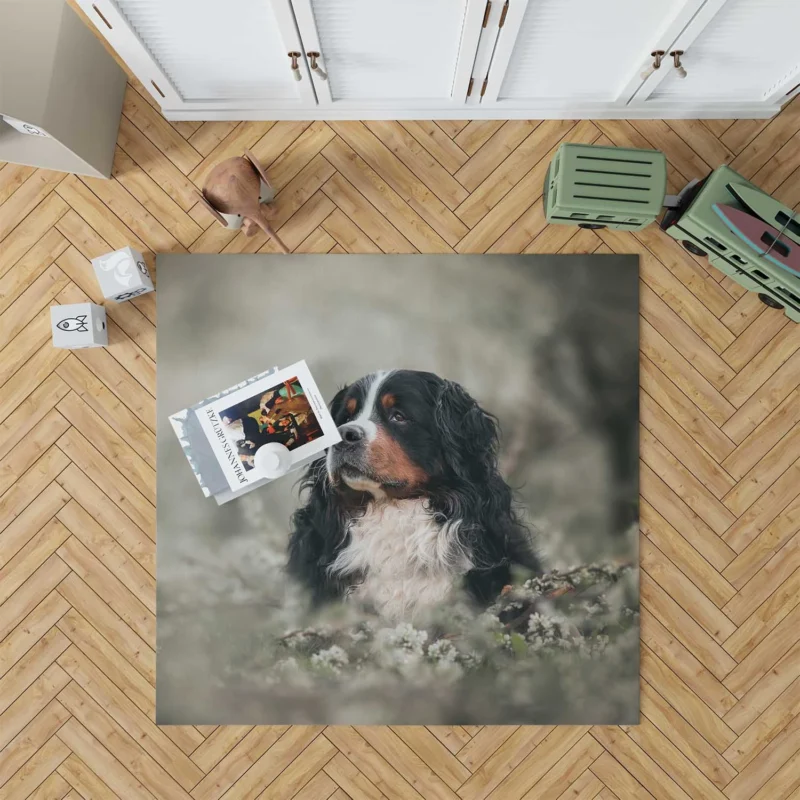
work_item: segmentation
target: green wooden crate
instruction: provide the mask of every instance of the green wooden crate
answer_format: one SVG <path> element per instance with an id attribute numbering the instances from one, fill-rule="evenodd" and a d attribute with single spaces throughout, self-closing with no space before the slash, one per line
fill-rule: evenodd
<path id="1" fill-rule="evenodd" d="M 544 202 L 547 221 L 551 223 L 570 224 L 591 228 L 606 227 L 625 230 L 638 230 L 655 221 L 662 208 L 666 190 L 666 157 L 659 151 L 564 143 L 560 146 L 548 169 L 544 189 Z"/>
<path id="2" fill-rule="evenodd" d="M 661 227 L 668 235 L 682 242 L 685 248 L 696 255 L 707 255 L 712 264 L 748 290 L 757 292 L 764 302 L 775 307 L 784 307 L 787 317 L 800 323 L 800 278 L 760 256 L 732 231 L 725 224 L 713 209 L 713 204 L 726 204 L 745 211 L 738 199 L 726 186 L 730 183 L 742 184 L 760 190 L 728 166 L 722 166 L 715 170 L 685 196 L 681 196 L 681 206 L 669 210 L 662 220 Z"/>

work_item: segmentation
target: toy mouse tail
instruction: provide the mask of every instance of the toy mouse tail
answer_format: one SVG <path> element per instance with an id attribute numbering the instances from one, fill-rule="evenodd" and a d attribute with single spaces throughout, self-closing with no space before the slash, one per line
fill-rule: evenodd
<path id="1" fill-rule="evenodd" d="M 267 220 L 265 220 L 261 214 L 256 221 L 265 233 L 273 239 L 283 254 L 289 254 L 290 250 L 278 235 Z"/>

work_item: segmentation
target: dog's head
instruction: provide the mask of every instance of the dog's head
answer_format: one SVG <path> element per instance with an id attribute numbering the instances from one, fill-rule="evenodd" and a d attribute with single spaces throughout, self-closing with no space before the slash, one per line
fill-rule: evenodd
<path id="1" fill-rule="evenodd" d="M 335 487 L 369 493 L 375 496 L 414 497 L 453 481 L 478 481 L 496 466 L 497 430 L 495 422 L 459 384 L 445 380 L 432 373 L 406 370 L 370 374 L 341 390 L 331 404 L 331 411 L 343 440 L 329 450 L 327 461 L 328 476 Z"/>

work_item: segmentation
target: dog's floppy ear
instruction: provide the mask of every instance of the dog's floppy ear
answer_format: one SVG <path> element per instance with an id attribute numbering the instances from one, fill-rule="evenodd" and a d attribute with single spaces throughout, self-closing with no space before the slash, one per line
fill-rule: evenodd
<path id="1" fill-rule="evenodd" d="M 291 519 L 292 529 L 289 541 L 287 571 L 311 590 L 314 603 L 340 596 L 342 588 L 338 581 L 328 574 L 328 566 L 333 562 L 339 549 L 346 540 L 347 534 L 344 517 L 335 495 L 330 492 L 325 460 L 320 458 L 310 464 L 301 482 L 302 489 L 307 492 L 305 504 L 294 512 Z"/>
<path id="2" fill-rule="evenodd" d="M 330 576 L 327 569 L 346 539 L 347 534 L 344 517 L 336 494 L 331 492 L 325 459 L 320 458 L 310 464 L 301 480 L 301 489 L 307 492 L 305 505 L 295 511 L 292 517 L 292 531 L 288 547 L 289 557 L 287 567 L 289 573 L 311 588 L 313 599 L 317 602 L 339 596 L 343 589 L 337 579 Z M 340 424 L 344 410 L 344 398 L 349 387 L 345 386 L 336 393 L 328 406 L 335 423 Z"/>
<path id="3" fill-rule="evenodd" d="M 498 431 L 495 418 L 482 409 L 478 404 L 457 382 L 445 381 L 439 393 L 435 409 L 435 417 L 443 439 L 444 455 L 448 464 L 458 477 L 467 480 L 480 480 L 495 472 L 497 463 Z"/>

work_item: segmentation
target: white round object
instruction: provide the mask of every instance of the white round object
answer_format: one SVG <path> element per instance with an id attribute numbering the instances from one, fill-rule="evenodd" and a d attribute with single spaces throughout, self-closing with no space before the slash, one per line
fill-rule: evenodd
<path id="1" fill-rule="evenodd" d="M 257 471 L 264 477 L 271 479 L 278 478 L 288 473 L 291 466 L 291 453 L 287 447 L 277 442 L 272 442 L 261 446 L 256 450 L 254 460 L 254 465 Z"/>

